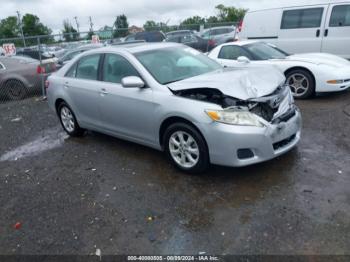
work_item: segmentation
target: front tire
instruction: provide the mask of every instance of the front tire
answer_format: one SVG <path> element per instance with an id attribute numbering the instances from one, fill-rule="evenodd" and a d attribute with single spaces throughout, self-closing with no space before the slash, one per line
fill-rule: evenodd
<path id="1" fill-rule="evenodd" d="M 290 86 L 292 94 L 293 94 L 294 98 L 299 99 L 306 99 L 312 97 L 315 93 L 315 81 L 311 73 L 305 70 L 300 69 L 296 69 L 291 71 L 286 74 L 286 83 Z"/>
<path id="2" fill-rule="evenodd" d="M 63 128 L 67 134 L 73 137 L 79 137 L 83 135 L 84 133 L 84 129 L 80 128 L 80 127 L 73 112 L 69 106 L 64 102 L 63 102 L 58 106 L 58 110 L 57 110 L 60 121 Z"/>
<path id="3" fill-rule="evenodd" d="M 185 123 L 176 123 L 169 126 L 166 130 L 164 134 L 164 138 L 163 143 L 165 151 L 167 156 L 174 165 L 181 170 L 186 172 L 193 173 L 200 173 L 204 171 L 208 168 L 209 164 L 209 155 L 206 143 L 204 139 L 200 133 L 196 129 L 190 125 Z"/>

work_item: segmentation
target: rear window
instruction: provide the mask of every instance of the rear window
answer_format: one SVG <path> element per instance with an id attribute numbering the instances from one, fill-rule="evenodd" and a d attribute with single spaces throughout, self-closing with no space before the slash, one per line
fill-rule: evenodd
<path id="1" fill-rule="evenodd" d="M 332 27 L 337 27 L 350 26 L 350 5 L 339 5 L 334 7 L 333 8 L 329 26 Z"/>
<path id="2" fill-rule="evenodd" d="M 92 55 L 83 57 L 79 60 L 76 71 L 76 78 L 90 80 L 97 80 L 98 78 L 98 71 L 100 55 L 98 54 L 96 55 Z"/>
<path id="3" fill-rule="evenodd" d="M 136 34 L 135 39 L 136 40 L 145 40 L 147 42 L 161 42 L 165 39 L 164 35 L 160 32 L 151 32 L 149 33 L 142 33 Z"/>
<path id="4" fill-rule="evenodd" d="M 284 11 L 283 13 L 282 20 L 281 29 L 288 29 L 309 28 L 313 28 L 320 27 L 324 8 L 312 8 L 308 9 L 304 9 L 292 10 Z"/>

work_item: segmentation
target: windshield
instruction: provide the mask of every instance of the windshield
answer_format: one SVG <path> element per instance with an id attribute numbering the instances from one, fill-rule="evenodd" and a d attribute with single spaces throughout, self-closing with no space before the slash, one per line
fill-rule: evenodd
<path id="1" fill-rule="evenodd" d="M 189 47 L 169 47 L 171 48 L 166 48 L 142 52 L 136 53 L 135 56 L 157 81 L 163 85 L 193 77 L 214 71 L 222 68 L 220 64 L 212 60 L 203 54 Z"/>
<path id="2" fill-rule="evenodd" d="M 258 60 L 278 59 L 285 59 L 288 54 L 281 50 L 268 44 L 264 43 L 255 43 L 251 44 L 245 45 L 245 48 L 249 50 Z"/>

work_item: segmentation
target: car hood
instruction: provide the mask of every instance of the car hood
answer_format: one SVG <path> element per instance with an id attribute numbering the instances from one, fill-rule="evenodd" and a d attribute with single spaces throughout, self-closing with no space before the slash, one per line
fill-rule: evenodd
<path id="1" fill-rule="evenodd" d="M 173 91 L 178 91 L 192 89 L 207 88 L 211 88 L 219 90 L 224 94 L 242 100 L 247 100 L 268 95 L 274 92 L 277 88 L 285 82 L 285 76 L 272 66 L 259 67 L 259 66 L 248 65 L 241 68 L 233 68 L 221 70 L 205 74 L 168 84 L 168 87 Z"/>
<path id="2" fill-rule="evenodd" d="M 311 63 L 319 65 L 320 64 L 324 64 L 335 67 L 339 67 L 350 66 L 350 62 L 347 60 L 335 55 L 324 53 L 307 53 L 303 54 L 299 54 L 288 56 L 285 61 L 291 61 L 289 60 L 295 61 L 299 61 Z"/>

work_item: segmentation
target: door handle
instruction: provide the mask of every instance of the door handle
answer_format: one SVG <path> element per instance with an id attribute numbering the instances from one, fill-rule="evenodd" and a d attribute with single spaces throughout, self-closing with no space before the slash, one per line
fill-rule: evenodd
<path id="1" fill-rule="evenodd" d="M 105 88 L 102 88 L 100 92 L 102 94 L 100 95 L 105 95 L 109 94 Z"/>
<path id="2" fill-rule="evenodd" d="M 64 88 L 69 88 L 69 82 L 66 82 L 63 84 Z"/>
<path id="3" fill-rule="evenodd" d="M 316 33 L 316 37 L 319 37 L 320 35 L 320 29 L 317 29 Z"/>
<path id="4" fill-rule="evenodd" d="M 328 35 L 328 29 L 325 29 L 324 34 L 325 37 L 329 36 Z"/>

